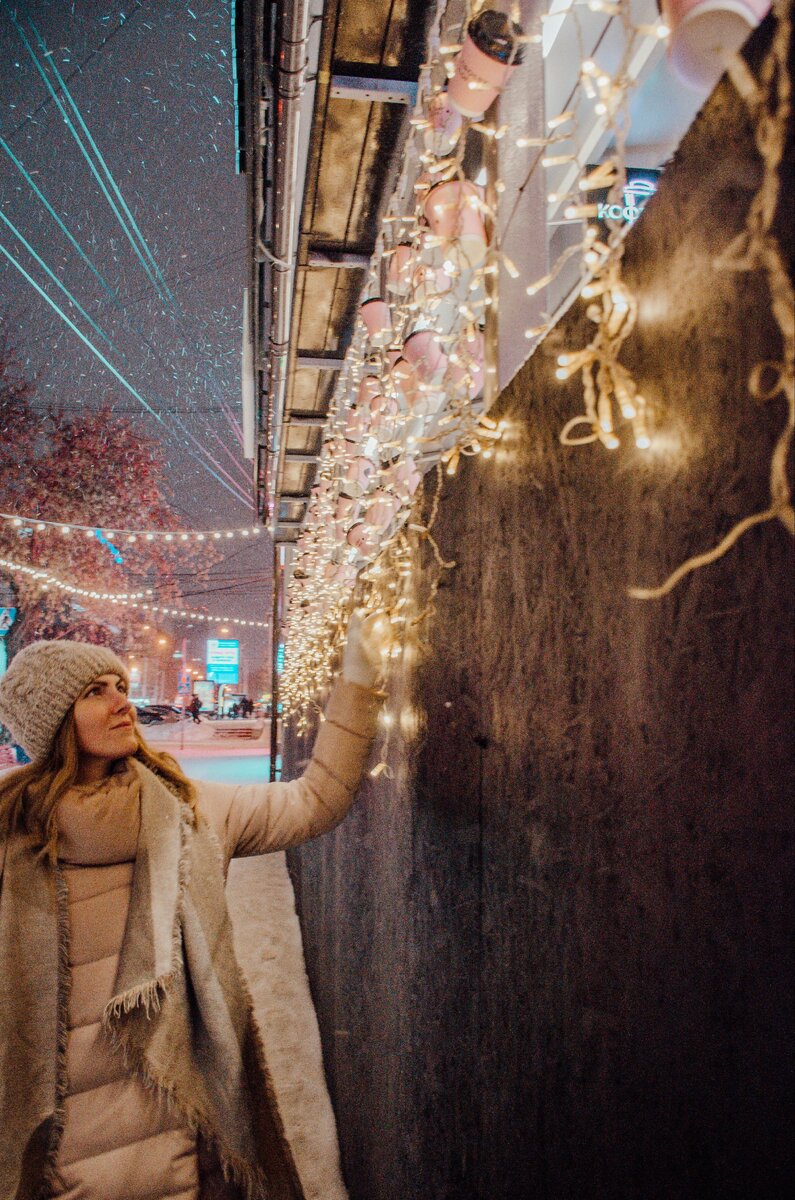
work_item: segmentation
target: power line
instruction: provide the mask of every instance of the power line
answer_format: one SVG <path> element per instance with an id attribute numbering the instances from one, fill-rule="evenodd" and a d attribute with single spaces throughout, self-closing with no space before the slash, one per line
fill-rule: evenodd
<path id="1" fill-rule="evenodd" d="M 122 14 L 122 18 L 118 26 L 114 29 L 83 59 L 79 62 L 65 78 L 67 83 L 76 75 L 81 73 L 84 66 L 103 50 L 106 45 L 123 29 L 127 27 L 130 23 L 144 7 L 142 0 L 134 0 L 135 7 L 129 16 Z M 50 104 L 51 98 L 45 97 L 25 118 L 7 134 L 7 140 L 11 139 L 31 122 L 38 113 Z"/>
<path id="2" fill-rule="evenodd" d="M 66 125 L 117 220 L 151 282 L 162 298 L 173 304 L 173 299 L 163 281 L 164 293 L 142 253 L 118 206 L 105 185 L 73 122 L 68 115 L 47 74 L 40 62 L 24 30 L 9 6 L 8 0 L 1 0 L 24 45 L 33 64 L 53 99 Z M 122 205 L 129 216 L 131 223 L 148 255 L 152 258 L 151 253 L 117 187 L 66 86 L 62 82 L 61 87 L 85 134 Z M 27 18 L 40 44 L 46 53 L 46 47 L 30 17 Z M 58 79 L 60 74 L 55 63 L 49 62 Z M 155 271 L 160 275 L 159 269 L 155 263 Z"/>
<path id="3" fill-rule="evenodd" d="M 17 30 L 36 69 L 44 82 L 97 182 L 111 207 L 150 280 L 162 296 L 162 290 L 152 276 L 125 221 L 104 184 L 74 125 L 68 116 L 45 71 L 39 62 L 34 50 L 6 0 L 0 0 L 7 9 L 10 17 Z M 47 64 L 54 73 L 62 91 L 81 126 L 90 145 L 111 186 L 128 216 L 132 226 L 155 269 L 173 306 L 174 300 L 166 285 L 161 272 L 122 195 L 67 86 L 65 80 L 54 61 Z M 248 506 L 253 502 L 243 489 L 243 485 L 226 470 L 207 450 L 203 443 L 196 438 L 180 419 L 179 410 L 165 405 L 161 401 L 161 411 L 165 412 L 188 440 L 192 443 L 202 456 L 199 460 L 207 471 L 230 492 Z M 96 276 L 113 302 L 120 310 L 126 320 L 130 320 L 125 311 L 126 306 L 120 302 L 116 294 L 102 277 L 41 192 L 34 183 L 22 165 L 4 141 L 3 148 L 23 175 L 31 188 L 57 222 L 72 244 Z M 246 470 L 213 429 L 208 431 L 231 460 L 235 470 L 243 479 L 245 486 L 249 483 Z M 129 321 L 149 350 L 167 370 L 168 366 L 134 321 Z M 29 13 L 27 19 L 45 56 L 49 55 L 46 45 Z M 218 262 L 231 258 L 242 252 L 242 248 L 216 256 Z M 105 340 L 112 345 L 107 337 L 77 304 L 78 308 Z M 41 264 L 50 276 L 63 291 L 63 286 L 40 258 Z M 214 377 L 214 366 L 211 361 L 206 360 L 209 378 Z M 219 401 L 222 415 L 229 421 L 229 415 L 219 395 Z M 130 385 L 127 385 L 137 399 L 154 412 Z M 188 333 L 177 320 L 181 335 L 188 341 Z M 110 34 L 100 45 L 94 53 L 99 52 L 113 34 Z M 123 379 L 114 368 L 103 359 L 117 377 Z M 205 415 L 199 410 L 189 410 L 191 415 L 199 411 L 199 415 Z M 73 296 L 69 295 L 70 302 L 76 303 Z M 69 74 L 70 79 L 76 72 L 77 68 Z M 200 357 L 205 358 L 204 353 L 200 350 Z M 213 380 L 214 389 L 219 385 Z M 215 470 L 207 464 L 211 462 Z M 60 310 L 53 306 L 62 315 Z"/>
<path id="4" fill-rule="evenodd" d="M 0 218 L 29 253 L 35 259 L 50 278 L 89 324 L 102 338 L 111 349 L 116 349 L 111 340 L 82 307 L 72 294 L 60 280 L 6 215 L 0 209 Z"/>
<path id="5" fill-rule="evenodd" d="M 89 340 L 60 308 L 55 302 L 24 269 L 14 256 L 0 243 L 0 251 L 27 280 L 42 297 L 95 355 L 140 403 L 149 413 L 162 423 L 162 418 L 105 357 Z"/>

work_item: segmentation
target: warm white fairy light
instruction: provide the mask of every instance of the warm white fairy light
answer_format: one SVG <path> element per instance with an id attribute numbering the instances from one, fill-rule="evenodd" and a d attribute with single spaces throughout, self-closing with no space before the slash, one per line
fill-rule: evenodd
<path id="1" fill-rule="evenodd" d="M 611 159 L 587 173 L 583 170 L 572 190 L 549 189 L 548 201 L 553 206 L 563 205 L 563 220 L 574 222 L 586 221 L 598 215 L 598 206 L 583 203 L 575 193 L 617 188 L 623 176 L 623 146 L 627 130 L 627 102 L 635 83 L 631 68 L 642 40 L 663 40 L 670 32 L 662 21 L 652 24 L 636 24 L 632 18 L 631 0 L 586 0 L 586 8 L 617 18 L 623 31 L 624 47 L 620 61 L 611 74 L 604 70 L 594 58 L 586 57 L 580 65 L 579 88 L 603 126 L 612 129 L 615 136 L 616 149 Z M 517 145 L 550 146 L 553 141 L 574 139 L 578 131 L 578 108 L 576 102 L 571 108 L 549 118 L 546 123 L 550 136 L 546 139 L 518 139 Z M 593 249 L 583 244 L 583 275 L 600 274 L 611 254 L 620 253 L 621 238 L 617 231 L 611 245 Z M 562 253 L 544 278 L 531 285 L 528 294 L 534 295 L 552 282 L 571 258 L 571 247 Z M 529 340 L 538 341 L 550 330 L 547 322 L 524 331 Z M 554 158 L 564 157 L 565 146 L 547 157 L 546 167 L 553 175 L 557 167 L 569 168 L 570 163 L 551 164 Z M 571 11 L 574 20 L 578 21 L 575 3 L 563 10 L 543 15 L 541 20 L 560 19 Z M 575 153 L 571 162 L 579 161 Z M 595 290 L 593 296 L 601 294 Z"/>
<path id="2" fill-rule="evenodd" d="M 789 534 L 795 536 L 795 517 L 788 465 L 795 433 L 795 296 L 789 267 L 772 227 L 780 206 L 782 186 L 787 182 L 784 168 L 792 108 L 790 69 L 792 46 L 791 4 L 781 0 L 773 4 L 777 24 L 756 78 L 741 55 L 732 57 L 726 72 L 749 110 L 757 151 L 763 166 L 762 180 L 747 210 L 745 227 L 715 261 L 715 269 L 742 272 L 756 271 L 766 276 L 773 318 L 779 328 L 782 348 L 780 361 L 756 363 L 748 379 L 749 398 L 753 407 L 781 396 L 786 405 L 786 419 L 771 454 L 769 480 L 770 506 L 741 518 L 716 545 L 683 561 L 658 587 L 632 587 L 627 590 L 632 598 L 642 600 L 659 599 L 672 591 L 685 576 L 722 558 L 750 528 L 771 521 L 779 522 Z M 764 387 L 762 381 L 766 374 L 769 380 Z"/>
<path id="3" fill-rule="evenodd" d="M 30 529 L 40 533 L 55 529 L 63 535 L 69 535 L 74 532 L 94 536 L 99 532 L 110 541 L 117 539 L 125 539 L 129 543 L 133 543 L 141 537 L 150 542 L 160 539 L 169 542 L 179 541 L 183 543 L 200 542 L 212 537 L 216 539 L 258 536 L 263 532 L 263 526 L 254 526 L 220 530 L 196 530 L 182 531 L 156 530 L 110 527 L 100 523 L 91 525 L 0 512 L 0 520 L 9 523 L 16 529 Z"/>
<path id="4" fill-rule="evenodd" d="M 362 296 L 388 300 L 393 341 L 386 348 L 367 341 L 360 321 L 336 386 L 313 495 L 298 542 L 288 593 L 289 634 L 283 687 L 287 709 L 306 709 L 329 675 L 329 645 L 338 639 L 355 580 L 379 581 L 380 604 L 394 617 L 402 579 L 414 569 L 411 551 L 401 533 L 412 503 L 413 473 L 437 459 L 442 474 L 454 475 L 462 458 L 477 455 L 490 462 L 502 429 L 489 427 L 474 399 L 491 369 L 461 351 L 461 339 L 477 338 L 492 298 L 484 288 L 488 276 L 501 268 L 516 278 L 518 269 L 492 244 L 477 264 L 470 262 L 461 247 L 426 226 L 424 208 L 430 185 L 464 183 L 463 155 L 468 129 L 490 142 L 509 137 L 509 127 L 464 119 L 447 135 L 438 97 L 455 70 L 453 58 L 460 48 L 441 35 L 442 48 L 421 69 L 418 107 L 410 119 L 411 133 L 402 175 L 380 233 Z M 545 277 L 527 282 L 530 297 L 546 288 L 574 255 L 581 255 L 590 316 L 600 319 L 598 336 L 572 363 L 559 364 L 562 380 L 578 370 L 583 376 L 588 437 L 571 437 L 572 444 L 597 439 L 608 449 L 618 445 L 613 408 L 593 383 L 598 354 L 621 343 L 634 325 L 636 303 L 621 286 L 614 239 L 601 242 L 597 228 L 589 228 L 578 246 L 569 246 Z M 563 206 L 564 220 L 581 222 L 597 217 L 598 209 L 583 192 L 617 186 L 624 168 L 615 160 L 562 187 L 555 172 L 568 173 L 576 164 L 577 104 L 546 120 L 547 137 L 516 137 L 515 146 L 537 153 L 540 166 L 551 174 L 550 203 Z M 609 73 L 589 58 L 581 65 L 580 87 L 607 126 L 619 120 L 631 83 L 625 60 Z M 632 422 L 637 446 L 649 445 L 645 401 L 624 368 L 616 366 L 610 394 L 619 419 Z M 396 359 L 409 332 L 434 328 L 441 366 L 433 377 L 413 380 Z M 627 0 L 589 0 L 592 10 L 621 18 L 628 37 L 663 37 L 662 25 L 633 27 Z M 408 245 L 411 264 L 407 277 L 395 276 L 393 291 L 385 280 L 394 256 Z M 496 224 L 496 216 L 477 193 L 459 200 L 462 215 L 470 208 Z M 371 374 L 377 381 L 381 397 L 360 399 L 360 381 Z M 469 0 L 463 26 L 456 22 L 454 36 L 483 5 Z M 544 323 L 526 330 L 526 337 L 536 340 L 550 327 Z M 502 192 L 502 180 L 491 180 L 491 195 Z M 536 34 L 520 37 L 525 44 L 540 41 Z M 439 269 L 446 282 L 434 278 Z"/>
<path id="5" fill-rule="evenodd" d="M 328 675 L 330 630 L 335 629 L 350 598 L 351 585 L 363 566 L 383 582 L 383 597 L 397 597 L 397 569 L 405 565 L 404 551 L 383 550 L 398 543 L 421 471 L 415 457 L 445 440 L 462 438 L 468 448 L 476 445 L 479 425 L 471 399 L 480 391 L 482 370 L 468 346 L 477 347 L 486 306 L 484 271 L 496 268 L 486 247 L 486 257 L 472 264 L 464 244 L 422 229 L 421 221 L 428 185 L 415 186 L 409 177 L 404 193 L 413 198 L 414 210 L 406 213 L 389 212 L 384 221 L 364 294 L 375 296 L 382 290 L 381 261 L 388 267 L 400 245 L 409 246 L 413 264 L 407 283 L 389 297 L 394 354 L 367 341 L 359 324 L 335 393 L 314 495 L 298 544 L 288 595 L 289 627 L 286 668 L 282 684 L 287 709 L 304 708 Z M 427 142 L 431 125 L 427 107 L 439 88 L 426 78 L 422 82 L 424 111 L 412 117 L 416 156 L 430 179 L 463 184 L 463 139 L 457 137 L 447 146 Z M 394 357 L 410 332 L 434 328 L 440 371 L 417 377 L 409 363 L 406 381 L 392 370 Z M 453 210 L 453 226 L 462 227 L 467 210 L 495 219 L 479 195 L 463 191 Z M 382 397 L 362 400 L 359 389 L 362 378 L 373 376 Z M 482 135 L 499 141 L 509 130 L 482 126 Z M 436 202 L 436 216 L 442 224 L 450 206 Z M 376 564 L 384 561 L 392 565 L 380 571 Z"/>
<path id="6" fill-rule="evenodd" d="M 226 622 L 240 626 L 263 628 L 268 626 L 267 622 L 249 620 L 227 616 L 213 616 L 153 603 L 149 599 L 153 594 L 152 589 L 126 593 L 106 592 L 79 586 L 60 579 L 45 569 L 35 567 L 0 556 L 0 566 L 32 579 L 42 591 L 53 587 L 67 594 L 85 599 L 118 605 L 142 611 L 194 620 Z"/>

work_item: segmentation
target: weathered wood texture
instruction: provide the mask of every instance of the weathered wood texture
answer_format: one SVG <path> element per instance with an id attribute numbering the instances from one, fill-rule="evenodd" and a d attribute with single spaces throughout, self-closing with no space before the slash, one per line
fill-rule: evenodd
<path id="1" fill-rule="evenodd" d="M 510 429 L 494 461 L 472 461 L 446 485 L 437 528 L 444 553 L 457 559 L 428 632 L 434 653 L 415 675 L 395 680 L 392 712 L 410 701 L 426 714 L 420 737 L 392 745 L 393 780 L 367 783 L 351 815 L 336 832 L 291 858 L 352 1200 L 647 1200 L 776 1197 L 791 1183 L 792 983 L 792 539 L 778 523 L 755 528 L 721 561 L 695 574 L 661 602 L 630 601 L 626 586 L 657 583 L 687 555 L 712 546 L 740 516 L 766 506 L 770 453 L 785 416 L 782 399 L 761 406 L 747 396 L 748 369 L 781 353 L 764 277 L 714 271 L 712 261 L 741 227 L 760 172 L 743 109 L 725 82 L 693 128 L 628 245 L 626 275 L 641 297 L 641 319 L 622 356 L 657 410 L 658 449 L 645 456 L 632 447 L 562 449 L 557 432 L 582 403 L 578 385 L 554 382 L 554 357 L 563 346 L 585 345 L 591 327 L 577 306 L 516 378 L 498 403 Z M 287 755 L 296 764 L 306 749 L 292 742 Z"/>

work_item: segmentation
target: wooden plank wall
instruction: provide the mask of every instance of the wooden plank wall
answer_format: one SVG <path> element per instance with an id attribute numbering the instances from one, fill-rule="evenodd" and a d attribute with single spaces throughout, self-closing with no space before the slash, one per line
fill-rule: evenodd
<path id="1" fill-rule="evenodd" d="M 641 321 L 623 356 L 660 415 L 657 450 L 561 449 L 557 433 L 582 402 L 578 385 L 553 380 L 556 353 L 586 343 L 590 326 L 577 306 L 505 391 L 498 405 L 510 428 L 495 461 L 471 461 L 445 486 L 437 528 L 443 553 L 457 559 L 428 630 L 433 654 L 417 671 L 394 680 L 390 712 L 416 705 L 425 715 L 419 736 L 392 742 L 392 780 L 367 781 L 351 816 L 332 834 L 292 854 L 293 870 L 352 1200 L 676 1200 L 783 1195 L 791 1169 L 793 540 L 778 523 L 755 528 L 721 561 L 697 573 L 660 603 L 630 601 L 627 584 L 655 584 L 689 554 L 712 546 L 739 517 L 767 506 L 770 453 L 786 415 L 781 397 L 763 406 L 747 396 L 748 369 L 782 353 L 763 277 L 714 271 L 712 261 L 741 227 L 760 172 L 743 109 L 725 81 L 685 140 L 652 205 L 629 239 L 626 275 L 641 297 Z M 293 741 L 286 752 L 296 769 L 307 748 Z"/>

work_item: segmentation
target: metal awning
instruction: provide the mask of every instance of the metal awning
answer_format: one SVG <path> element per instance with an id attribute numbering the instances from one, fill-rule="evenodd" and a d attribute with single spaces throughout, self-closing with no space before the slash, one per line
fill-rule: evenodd
<path id="1" fill-rule="evenodd" d="M 433 6 L 418 0 L 326 0 L 318 38 L 305 44 L 302 76 L 295 61 L 285 74 L 300 31 L 299 0 L 281 4 L 247 4 L 238 24 L 244 44 L 241 94 L 245 97 L 246 164 L 249 176 L 252 266 L 252 309 L 258 452 L 254 469 L 259 511 L 278 542 L 295 540 L 304 517 L 323 440 L 323 429 L 340 367 L 352 335 L 360 295 L 407 132 Z M 302 159 L 297 173 L 305 182 L 290 193 L 284 182 L 285 157 L 295 150 L 288 140 L 296 134 L 290 116 L 303 103 L 305 128 L 298 138 Z M 280 338 L 272 273 L 290 271 L 291 319 L 285 341 Z M 291 258 L 273 253 L 289 222 L 279 206 L 291 203 L 293 220 L 300 216 Z M 302 79 L 299 96 L 283 86 Z M 313 89 L 311 112 L 306 112 L 307 92 Z"/>

